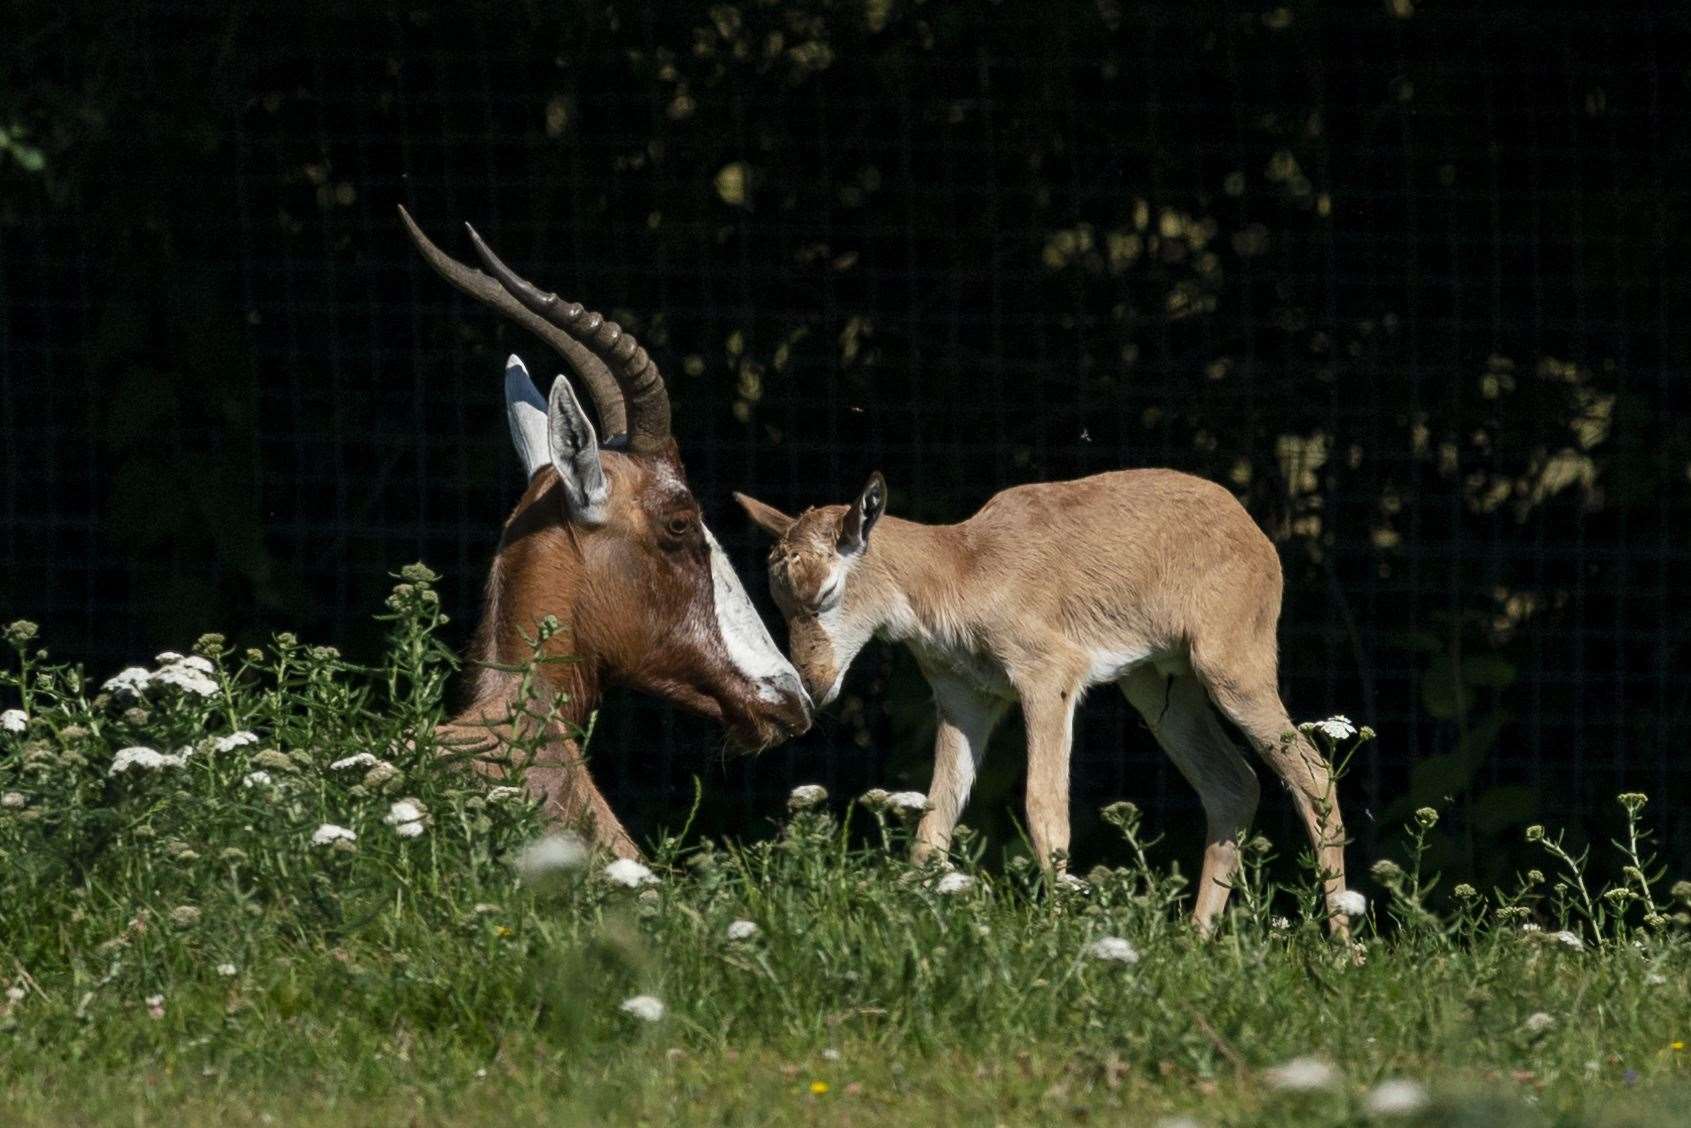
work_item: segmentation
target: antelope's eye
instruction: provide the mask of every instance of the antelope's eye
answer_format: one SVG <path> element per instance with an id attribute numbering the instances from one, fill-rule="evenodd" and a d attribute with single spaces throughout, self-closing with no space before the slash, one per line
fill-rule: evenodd
<path id="1" fill-rule="evenodd" d="M 669 535 L 678 539 L 686 536 L 692 528 L 692 518 L 682 515 L 670 516 L 667 522 L 666 529 Z"/>

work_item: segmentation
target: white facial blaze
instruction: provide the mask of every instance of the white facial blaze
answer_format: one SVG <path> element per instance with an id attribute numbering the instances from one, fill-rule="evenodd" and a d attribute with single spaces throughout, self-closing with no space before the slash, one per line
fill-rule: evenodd
<path id="1" fill-rule="evenodd" d="M 716 616 L 721 636 L 730 659 L 742 674 L 757 685 L 760 697 L 773 703 L 782 696 L 772 683 L 778 681 L 796 688 L 799 684 L 796 672 L 774 643 L 714 535 L 704 528 L 710 554 Z"/>

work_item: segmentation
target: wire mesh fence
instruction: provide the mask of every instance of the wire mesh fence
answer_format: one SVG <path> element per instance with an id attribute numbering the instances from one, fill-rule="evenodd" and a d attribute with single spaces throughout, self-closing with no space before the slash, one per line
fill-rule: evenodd
<path id="1" fill-rule="evenodd" d="M 887 473 L 895 514 L 956 521 L 1004 486 L 1125 466 L 1176 466 L 1229 484 L 1279 543 L 1286 574 L 1281 680 L 1296 717 L 1343 712 L 1380 730 L 1345 785 L 1353 829 L 1370 839 L 1421 803 L 1449 806 L 1445 858 L 1482 871 L 1528 821 L 1604 824 L 1613 792 L 1633 786 L 1660 797 L 1675 850 L 1687 841 L 1686 536 L 1691 510 L 1684 217 L 1687 16 L 1662 5 L 1357 6 L 832 4 L 812 1 L 698 8 L 296 7 L 285 21 L 159 5 L 94 16 L 24 3 L 7 16 L 0 166 L 1 607 L 40 621 L 54 650 L 104 669 L 217 629 L 249 642 L 280 628 L 359 652 L 392 570 L 416 558 L 438 567 L 464 636 L 519 475 L 501 420 L 502 357 L 542 347 L 449 290 L 416 259 L 395 219 L 401 201 L 454 252 L 468 219 L 523 273 L 630 324 L 665 367 L 691 483 L 760 600 L 762 545 L 726 501 L 735 488 L 788 508 L 847 499 L 875 467 Z M 725 760 L 709 727 L 625 695 L 601 712 L 595 769 L 637 828 L 677 823 L 703 776 L 708 829 L 746 827 L 795 781 L 924 783 L 925 694 L 907 662 L 876 650 L 852 677 L 844 709 L 813 736 L 753 763 Z M 1096 695 L 1076 736 L 1076 806 L 1129 796 L 1189 824 L 1196 800 L 1122 703 Z M 1013 798 L 1016 756 L 1002 747 L 982 784 L 982 812 Z"/>

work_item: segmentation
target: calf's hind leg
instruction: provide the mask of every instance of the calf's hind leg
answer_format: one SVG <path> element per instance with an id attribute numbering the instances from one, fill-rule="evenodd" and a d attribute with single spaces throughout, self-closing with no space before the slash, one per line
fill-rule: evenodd
<path id="1" fill-rule="evenodd" d="M 1345 890 L 1345 832 L 1332 766 L 1291 722 L 1275 686 L 1275 664 L 1271 639 L 1266 654 L 1258 653 L 1255 662 L 1232 661 L 1219 669 L 1193 647 L 1192 665 L 1199 678 L 1204 681 L 1217 707 L 1243 732 L 1255 751 L 1289 787 L 1297 810 L 1304 823 L 1323 883 L 1330 910 L 1335 896 Z M 1334 914 L 1328 923 L 1335 932 L 1345 932 L 1345 918 Z"/>
<path id="2" fill-rule="evenodd" d="M 1144 664 L 1120 679 L 1118 684 L 1184 777 L 1198 792 L 1206 814 L 1207 836 L 1193 916 L 1198 929 L 1207 936 L 1227 902 L 1239 859 L 1238 837 L 1253 819 L 1260 795 L 1256 776 L 1223 726 L 1202 684 L 1190 674 L 1167 676 Z"/>

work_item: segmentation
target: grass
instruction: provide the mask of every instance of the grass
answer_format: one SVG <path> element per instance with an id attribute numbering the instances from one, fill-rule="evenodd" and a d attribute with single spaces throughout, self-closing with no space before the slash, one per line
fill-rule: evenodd
<path id="1" fill-rule="evenodd" d="M 979 840 L 962 835 L 953 879 L 902 861 L 906 826 L 886 807 L 828 800 L 791 813 L 767 841 L 656 843 L 647 874 L 611 870 L 545 834 L 531 803 L 441 760 L 427 738 L 452 669 L 428 572 L 411 568 L 389 603 L 389 654 L 371 669 L 282 635 L 262 650 L 234 652 L 217 636 L 107 689 L 45 659 L 27 623 L 8 630 L 16 660 L 3 680 L 18 705 L 0 729 L 0 1103 L 7 1124 L 737 1123 L 1151 1123 L 1184 1116 L 1202 1124 L 1670 1124 L 1691 1099 L 1691 949 L 1684 882 L 1668 888 L 1648 856 L 1644 797 L 1624 795 L 1623 885 L 1588 890 L 1585 860 L 1536 827 L 1546 864 L 1506 890 L 1459 889 L 1435 912 L 1418 864 L 1374 869 L 1388 895 L 1355 921 L 1351 944 L 1324 936 L 1314 880 L 1276 885 L 1270 847 L 1259 839 L 1219 936 L 1201 942 L 1182 921 L 1183 880 L 1164 868 L 1129 804 L 1106 812 L 1123 836 L 1119 866 L 1094 869 L 1081 887 L 1049 887 L 1035 866 L 982 870 Z M 1426 1103 L 1399 1117 L 1373 1110 L 1386 1080 L 1412 1080 Z M 1408 829 L 1411 860 L 1438 814 L 1424 809 Z M 655 1022 L 622 1009 L 637 994 L 665 1004 Z"/>

